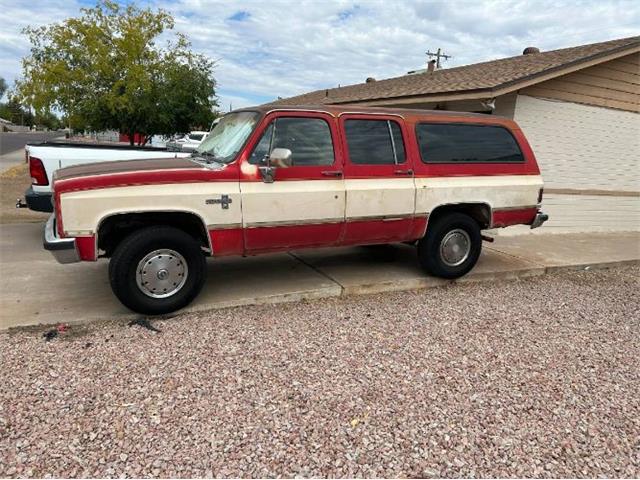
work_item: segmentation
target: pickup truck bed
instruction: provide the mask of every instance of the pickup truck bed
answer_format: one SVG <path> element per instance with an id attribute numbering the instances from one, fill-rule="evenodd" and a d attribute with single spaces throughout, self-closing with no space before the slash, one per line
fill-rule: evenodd
<path id="1" fill-rule="evenodd" d="M 51 202 L 53 173 L 61 168 L 78 165 L 125 160 L 153 159 L 162 158 L 175 158 L 188 156 L 190 152 L 180 152 L 170 151 L 166 148 L 146 146 L 113 145 L 103 144 L 88 144 L 69 142 L 43 142 L 25 145 L 26 158 L 29 165 L 33 184 L 26 190 L 25 195 L 26 204 L 31 210 L 47 212 L 51 212 L 53 208 Z"/>

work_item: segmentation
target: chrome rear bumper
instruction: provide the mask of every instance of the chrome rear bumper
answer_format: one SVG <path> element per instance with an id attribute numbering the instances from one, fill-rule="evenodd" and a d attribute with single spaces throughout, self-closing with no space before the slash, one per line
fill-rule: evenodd
<path id="1" fill-rule="evenodd" d="M 46 223 L 43 234 L 43 245 L 44 249 L 50 251 L 59 263 L 65 264 L 69 263 L 80 262 L 80 257 L 76 245 L 75 238 L 60 238 L 57 236 L 55 215 L 51 215 Z"/>
<path id="2" fill-rule="evenodd" d="M 544 213 L 540 211 L 538 211 L 533 221 L 530 226 L 531 229 L 537 228 L 541 226 L 545 222 L 549 219 L 549 215 Z"/>

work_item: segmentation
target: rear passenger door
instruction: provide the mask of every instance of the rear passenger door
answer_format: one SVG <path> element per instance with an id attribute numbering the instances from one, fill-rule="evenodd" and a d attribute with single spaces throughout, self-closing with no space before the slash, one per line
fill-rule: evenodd
<path id="1" fill-rule="evenodd" d="M 346 221 L 342 244 L 386 243 L 407 240 L 410 235 L 415 208 L 415 191 L 413 167 L 406 148 L 408 136 L 403 120 L 397 116 L 347 114 L 340 117 L 340 121 L 345 157 Z"/>

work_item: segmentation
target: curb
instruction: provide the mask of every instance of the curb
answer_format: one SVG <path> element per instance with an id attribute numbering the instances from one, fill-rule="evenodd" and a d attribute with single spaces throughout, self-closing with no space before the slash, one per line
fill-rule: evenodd
<path id="1" fill-rule="evenodd" d="M 428 276 L 401 281 L 364 284 L 355 286 L 344 286 L 331 277 L 325 276 L 336 285 L 332 287 L 324 287 L 320 289 L 261 297 L 243 299 L 239 301 L 228 301 L 213 305 L 195 305 L 182 310 L 178 314 L 212 311 L 219 309 L 246 306 L 285 303 L 308 300 L 316 300 L 326 298 L 342 298 L 352 296 L 420 290 L 460 284 L 516 280 L 541 276 L 555 272 L 597 269 L 604 269 L 630 265 L 640 265 L 640 259 L 628 260 L 586 264 L 547 266 L 538 265 L 516 270 L 493 272 L 471 273 L 461 278 L 454 280 L 446 280 Z"/>
<path id="2" fill-rule="evenodd" d="M 612 268 L 624 266 L 640 265 L 640 259 L 634 259 L 630 260 L 611 261 L 595 263 L 575 264 L 562 265 L 546 266 L 546 273 L 552 273 L 564 271 L 591 270 L 595 270 Z"/>
<path id="3" fill-rule="evenodd" d="M 272 304 L 289 303 L 307 300 L 313 300 L 326 298 L 339 297 L 343 296 L 342 287 L 336 284 L 335 286 L 325 287 L 313 290 L 270 295 L 261 297 L 247 298 L 239 300 L 219 302 L 212 306 L 211 304 L 193 305 L 187 307 L 175 313 L 179 315 L 182 314 L 211 311 L 221 309 L 241 307 L 246 306 Z"/>

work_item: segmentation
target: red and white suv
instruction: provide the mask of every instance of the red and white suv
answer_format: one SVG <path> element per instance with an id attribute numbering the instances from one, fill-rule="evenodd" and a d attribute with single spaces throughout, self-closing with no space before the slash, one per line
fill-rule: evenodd
<path id="1" fill-rule="evenodd" d="M 540 226 L 548 217 L 540 212 L 543 182 L 532 150 L 515 122 L 494 116 L 449 112 L 337 106 L 283 108 L 265 106 L 228 113 L 191 157 L 112 162 L 59 169 L 54 180 L 54 213 L 45 227 L 44 245 L 61 263 L 110 257 L 109 275 L 114 294 L 128 307 L 141 313 L 160 314 L 184 307 L 198 294 L 205 280 L 206 256 L 250 255 L 301 248 L 410 242 L 416 244 L 419 262 L 428 273 L 445 278 L 457 278 L 472 269 L 481 251 L 481 230 L 520 224 Z"/>

